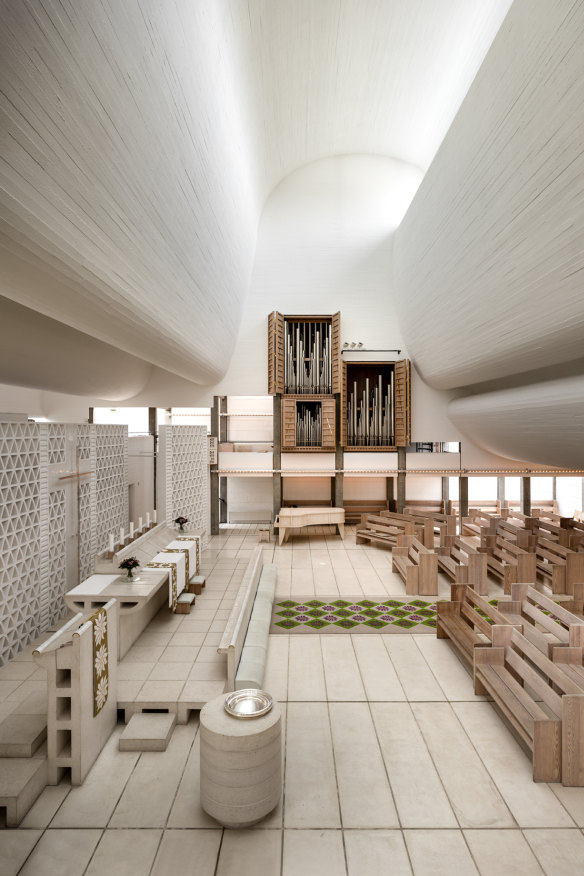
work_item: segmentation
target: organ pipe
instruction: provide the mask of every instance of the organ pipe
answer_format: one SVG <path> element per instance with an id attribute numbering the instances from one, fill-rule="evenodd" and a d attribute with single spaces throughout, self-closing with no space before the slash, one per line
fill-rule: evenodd
<path id="1" fill-rule="evenodd" d="M 376 378 L 365 377 L 360 382 L 362 389 L 358 392 L 358 381 L 354 379 L 347 401 L 347 437 L 349 446 L 383 447 L 395 445 L 395 403 L 394 374 L 392 370 L 387 378 L 380 374 Z"/>
<path id="2" fill-rule="evenodd" d="M 299 322 L 288 319 L 285 324 L 285 394 L 330 394 L 332 390 L 332 328 L 330 323 L 318 322 Z"/>
<path id="3" fill-rule="evenodd" d="M 313 447 L 319 447 L 322 443 L 322 404 L 311 404 L 302 402 L 297 404 L 296 415 L 296 446 Z"/>

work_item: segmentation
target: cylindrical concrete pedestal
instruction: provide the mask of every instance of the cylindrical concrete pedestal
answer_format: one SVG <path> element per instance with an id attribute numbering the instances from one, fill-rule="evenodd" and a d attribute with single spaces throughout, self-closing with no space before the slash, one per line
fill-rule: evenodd
<path id="1" fill-rule="evenodd" d="M 205 704 L 200 714 L 200 791 L 202 808 L 225 827 L 238 828 L 250 826 L 261 820 L 278 804 L 282 791 L 281 750 L 281 710 L 277 701 L 267 714 L 257 718 L 239 719 L 228 714 L 224 708 L 225 694 Z"/>

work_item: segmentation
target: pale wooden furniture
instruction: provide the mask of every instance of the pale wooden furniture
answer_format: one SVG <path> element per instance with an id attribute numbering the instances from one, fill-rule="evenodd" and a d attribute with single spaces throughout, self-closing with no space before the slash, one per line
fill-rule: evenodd
<path id="1" fill-rule="evenodd" d="M 388 500 L 377 500 L 373 499 L 355 500 L 349 500 L 343 499 L 343 505 L 345 512 L 345 521 L 354 520 L 360 521 L 363 515 L 372 514 L 377 514 L 388 509 Z"/>
<path id="2" fill-rule="evenodd" d="M 537 573 L 551 588 L 552 593 L 564 593 L 572 596 L 577 600 L 584 599 L 584 553 L 572 551 L 558 543 L 542 538 L 538 538 L 535 554 L 537 559 Z"/>
<path id="3" fill-rule="evenodd" d="M 568 786 L 584 786 L 584 668 L 572 666 L 561 667 L 547 658 L 514 627 L 501 625 L 492 628 L 492 646 L 474 649 L 474 687 L 476 695 L 490 695 L 519 737 L 532 753 L 533 779 L 537 782 L 561 782 Z"/>
<path id="4" fill-rule="evenodd" d="M 565 608 L 563 604 L 556 602 L 527 583 L 513 583 L 511 587 L 511 599 L 498 601 L 499 611 L 513 623 L 523 624 L 523 634 L 543 653 L 556 662 L 582 662 L 584 643 L 584 620 Z"/>
<path id="5" fill-rule="evenodd" d="M 491 644 L 493 623 L 500 624 L 512 623 L 510 619 L 467 585 L 452 584 L 450 601 L 438 601 L 437 606 L 437 638 L 449 638 L 468 665 L 473 667 L 473 654 L 475 647 Z"/>
<path id="6" fill-rule="evenodd" d="M 488 591 L 487 574 L 487 556 L 457 536 L 449 538 L 449 545 L 435 548 L 438 559 L 438 568 L 446 574 L 455 584 L 467 584 L 478 594 L 487 595 Z"/>
<path id="7" fill-rule="evenodd" d="M 271 526 L 260 526 L 258 530 L 258 542 L 270 542 L 270 538 Z"/>
<path id="8" fill-rule="evenodd" d="M 273 527 L 279 530 L 279 545 L 283 544 L 288 539 L 291 530 L 313 525 L 332 525 L 337 527 L 339 535 L 343 538 L 344 532 L 345 512 L 343 508 L 325 507 L 281 507 Z"/>
<path id="9" fill-rule="evenodd" d="M 437 577 L 438 567 L 438 558 L 436 554 L 424 546 L 415 536 L 409 535 L 399 536 L 398 546 L 394 547 L 392 551 L 392 571 L 398 572 L 404 581 L 407 595 L 436 595 L 438 587 Z"/>
<path id="10" fill-rule="evenodd" d="M 356 543 L 360 544 L 373 541 L 392 547 L 397 545 L 399 535 L 416 535 L 418 531 L 415 521 L 410 516 L 393 514 L 389 511 L 379 515 L 363 515 L 361 525 L 356 532 Z"/>
<path id="11" fill-rule="evenodd" d="M 501 580 L 505 594 L 511 594 L 511 587 L 514 582 L 534 582 L 536 578 L 536 557 L 535 553 L 524 550 L 499 535 L 495 536 L 490 535 L 483 538 L 484 546 L 480 549 L 486 553 L 489 572 Z"/>
<path id="12" fill-rule="evenodd" d="M 286 395 L 282 398 L 281 409 L 281 420 L 282 450 L 286 452 L 334 452 L 336 441 L 336 404 L 334 396 L 314 395 L 290 396 Z M 306 411 L 318 418 L 319 428 L 316 432 L 313 443 L 305 443 L 297 427 L 297 419 Z"/>

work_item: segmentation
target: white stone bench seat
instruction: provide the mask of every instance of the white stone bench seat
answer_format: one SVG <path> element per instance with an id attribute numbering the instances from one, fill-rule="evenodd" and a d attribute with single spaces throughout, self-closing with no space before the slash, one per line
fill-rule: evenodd
<path id="1" fill-rule="evenodd" d="M 256 688 L 261 689 L 264 677 L 268 646 L 270 625 L 277 578 L 277 567 L 273 564 L 264 564 L 262 570 L 245 640 L 235 679 L 235 689 Z"/>

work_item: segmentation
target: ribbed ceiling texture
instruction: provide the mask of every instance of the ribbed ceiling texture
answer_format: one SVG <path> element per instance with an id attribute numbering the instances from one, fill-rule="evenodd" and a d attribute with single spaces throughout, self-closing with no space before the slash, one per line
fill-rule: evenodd
<path id="1" fill-rule="evenodd" d="M 440 144 L 510 4 L 508 0 L 218 0 L 2 0 L 0 38 L 1 127 L 0 194 L 1 295 L 194 382 L 213 383 L 225 372 L 233 349 L 252 267 L 258 220 L 267 195 L 291 171 L 320 157 L 350 153 L 372 153 L 394 157 L 426 169 Z M 75 391 L 61 372 L 62 391 Z"/>

